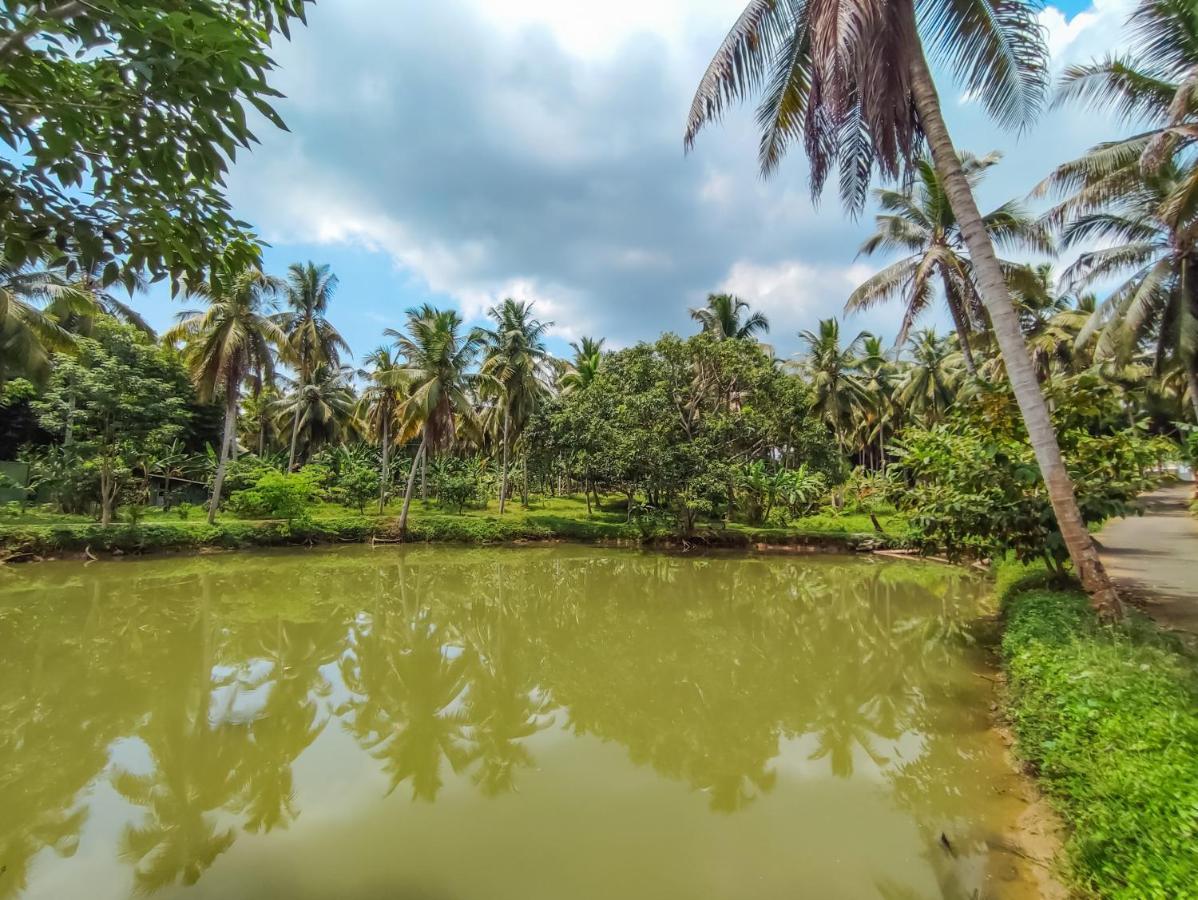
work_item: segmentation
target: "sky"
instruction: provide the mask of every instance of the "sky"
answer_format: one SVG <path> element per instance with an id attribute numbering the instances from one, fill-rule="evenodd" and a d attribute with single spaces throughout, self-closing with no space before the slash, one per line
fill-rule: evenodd
<path id="1" fill-rule="evenodd" d="M 310 8 L 308 25 L 276 45 L 274 83 L 287 97 L 276 104 L 290 131 L 259 122 L 259 143 L 232 166 L 228 186 L 235 213 L 266 239 L 265 268 L 279 275 L 294 261 L 329 263 L 341 282 L 330 314 L 358 358 L 382 343 L 382 329 L 402 326 L 404 310 L 424 302 L 458 308 L 469 322 L 480 322 L 488 307 L 506 296 L 533 301 L 539 318 L 553 322 L 550 347 L 561 354 L 582 335 L 604 336 L 612 348 L 652 339 L 663 330 L 692 333 L 688 310 L 714 291 L 734 291 L 771 319 L 770 343 L 784 356 L 799 350 L 798 332 L 842 311 L 850 290 L 888 261 L 856 255 L 871 226 L 871 210 L 854 222 L 842 212 L 833 188 L 817 207 L 811 202 L 802 152 L 793 152 L 769 181 L 759 177 L 751 106 L 702 133 L 693 152 L 684 155 L 681 135 L 693 91 L 718 44 L 742 8 L 743 0 L 609 0 L 601 5 L 535 0 L 323 0 Z M 1117 122 L 1078 107 L 1051 110 L 1023 135 L 1003 133 L 946 76 L 939 79 L 946 117 L 960 149 L 1005 154 L 979 191 L 983 210 L 1027 193 L 1053 166 L 1120 132 Z M 1058 0 L 1041 12 L 1055 69 L 1103 55 L 1118 46 L 1133 0 Z M 845 326 L 893 336 L 901 310 L 891 306 L 848 318 Z M 160 327 L 186 306 L 158 287 L 137 302 Z M 943 327 L 947 318 L 937 310 L 925 322 Z"/>

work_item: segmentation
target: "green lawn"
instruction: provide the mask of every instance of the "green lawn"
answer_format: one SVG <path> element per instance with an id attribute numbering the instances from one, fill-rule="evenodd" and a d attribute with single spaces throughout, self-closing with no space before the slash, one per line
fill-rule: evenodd
<path id="1" fill-rule="evenodd" d="M 183 519 L 176 511 L 146 510 L 137 524 L 123 517 L 106 530 L 87 517 L 60 515 L 33 509 L 0 520 L 0 545 L 42 555 L 60 550 L 105 549 L 146 550 L 309 541 L 344 541 L 395 538 L 400 505 L 392 502 L 380 517 L 373 505 L 361 512 L 330 503 L 311 506 L 307 519 L 301 522 L 243 519 L 222 512 L 215 527 L 207 525 L 203 509 L 193 507 Z M 413 501 L 407 538 L 416 540 L 480 543 L 543 539 L 606 540 L 634 542 L 669 540 L 675 536 L 675 525 L 670 518 L 627 522 L 623 498 L 607 497 L 589 513 L 583 496 L 534 498 L 527 509 L 517 500 L 509 504 L 502 518 L 494 500 L 485 508 L 469 508 L 460 513 L 443 509 L 435 502 Z M 878 515 L 885 534 L 878 536 L 867 514 L 824 512 L 793 521 L 760 527 L 719 521 L 698 523 L 695 541 L 740 546 L 762 543 L 794 543 L 812 540 L 859 542 L 878 539 L 901 545 L 908 533 L 906 520 L 894 514 Z"/>
<path id="2" fill-rule="evenodd" d="M 1020 754 L 1033 767 L 1071 832 L 1066 845 L 1069 877 L 1080 895 L 1135 900 L 1198 897 L 1198 660 L 1149 621 L 1133 613 L 1127 624 L 1101 626 L 1091 613 L 1087 597 L 1075 588 L 1051 589 L 1043 578 L 1000 566 L 1000 584 L 1006 620 L 1002 651 L 1010 688 L 1009 713 L 1015 727 Z"/>

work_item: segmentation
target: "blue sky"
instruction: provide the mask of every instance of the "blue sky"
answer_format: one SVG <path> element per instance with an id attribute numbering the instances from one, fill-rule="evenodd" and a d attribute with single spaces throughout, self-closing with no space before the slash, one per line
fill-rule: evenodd
<path id="1" fill-rule="evenodd" d="M 235 210 L 267 239 L 266 268 L 280 274 L 291 261 L 329 262 L 341 280 L 332 315 L 358 356 L 380 344 L 384 327 L 400 327 L 404 309 L 426 301 L 459 308 L 472 322 L 504 295 L 533 300 L 554 326 L 552 344 L 560 352 L 581 334 L 604 335 L 615 347 L 654 337 L 661 330 L 690 331 L 687 309 L 713 290 L 734 290 L 771 316 L 771 341 L 784 355 L 798 349 L 797 331 L 840 311 L 848 292 L 887 260 L 855 258 L 872 216 L 853 223 L 842 215 L 833 192 L 815 209 L 807 193 L 805 161 L 796 152 L 769 183 L 758 178 L 750 109 L 702 135 L 694 153 L 682 154 L 681 132 L 691 93 L 715 47 L 741 8 L 740 0 L 612 0 L 597 7 L 541 0 L 326 0 L 313 6 L 308 27 L 277 48 L 275 82 L 288 97 L 277 105 L 291 132 L 259 126 L 261 144 L 234 165 L 228 187 Z M 1025 136 L 1003 134 L 948 81 L 941 81 L 946 113 L 959 147 L 981 153 L 1000 148 L 1006 156 L 980 190 L 984 208 L 1024 194 L 1054 165 L 1119 132 L 1112 120 L 1073 108 L 1050 112 Z M 1117 46 L 1132 0 L 1059 0 L 1042 14 L 1056 67 L 1097 57 Z M 160 327 L 185 306 L 157 288 L 137 302 Z M 850 326 L 893 335 L 898 310 L 884 309 L 851 319 Z"/>

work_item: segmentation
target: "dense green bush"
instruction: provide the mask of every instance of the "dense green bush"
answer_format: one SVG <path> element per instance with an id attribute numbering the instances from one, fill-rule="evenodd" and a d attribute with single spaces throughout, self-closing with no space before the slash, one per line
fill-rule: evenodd
<path id="1" fill-rule="evenodd" d="M 313 471 L 313 467 L 306 467 L 301 471 L 293 473 L 282 473 L 272 469 L 262 474 L 252 488 L 235 492 L 229 498 L 229 508 L 234 514 L 246 518 L 269 518 L 284 519 L 289 523 L 308 518 L 310 505 L 316 493 L 323 472 Z"/>
<path id="2" fill-rule="evenodd" d="M 910 517 L 920 544 L 955 558 L 964 555 L 999 558 L 1011 551 L 1022 562 L 1041 559 L 1057 570 L 1068 556 L 1033 453 L 1010 394 L 997 390 L 985 394 L 941 425 L 908 429 L 893 449 L 898 458 L 889 471 L 896 484 L 892 495 Z M 1129 513 L 1131 499 L 1154 484 L 1153 467 L 1175 448 L 1162 438 L 1151 438 L 1135 428 L 1092 434 L 1085 424 L 1089 420 L 1076 409 L 1088 403 L 1084 384 L 1078 383 L 1075 397 L 1059 400 L 1055 413 L 1062 452 L 1074 483 L 1082 516 L 1089 524 Z"/>
<path id="3" fill-rule="evenodd" d="M 1085 894 L 1131 900 L 1198 897 L 1198 690 L 1194 660 L 1167 647 L 1152 629 L 1100 627 L 1091 612 L 1084 593 L 1029 586 L 1026 580 L 1005 589 L 1007 626 L 1002 646 L 1011 691 L 1011 713 L 1022 756 L 1034 766 L 1072 832 L 1067 845 L 1070 876 Z"/>

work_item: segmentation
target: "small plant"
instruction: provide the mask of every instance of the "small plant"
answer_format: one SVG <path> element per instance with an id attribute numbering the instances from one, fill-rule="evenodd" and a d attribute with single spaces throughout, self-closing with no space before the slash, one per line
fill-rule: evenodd
<path id="1" fill-rule="evenodd" d="M 177 517 L 181 520 L 187 520 L 196 507 L 191 502 L 181 502 L 174 507 L 174 511 Z"/>
<path id="2" fill-rule="evenodd" d="M 316 492 L 312 474 L 305 469 L 295 473 L 286 474 L 272 470 L 262 475 L 252 489 L 234 492 L 229 498 L 229 508 L 240 517 L 285 519 L 289 525 L 298 520 L 307 520 L 309 516 L 309 506 Z"/>

